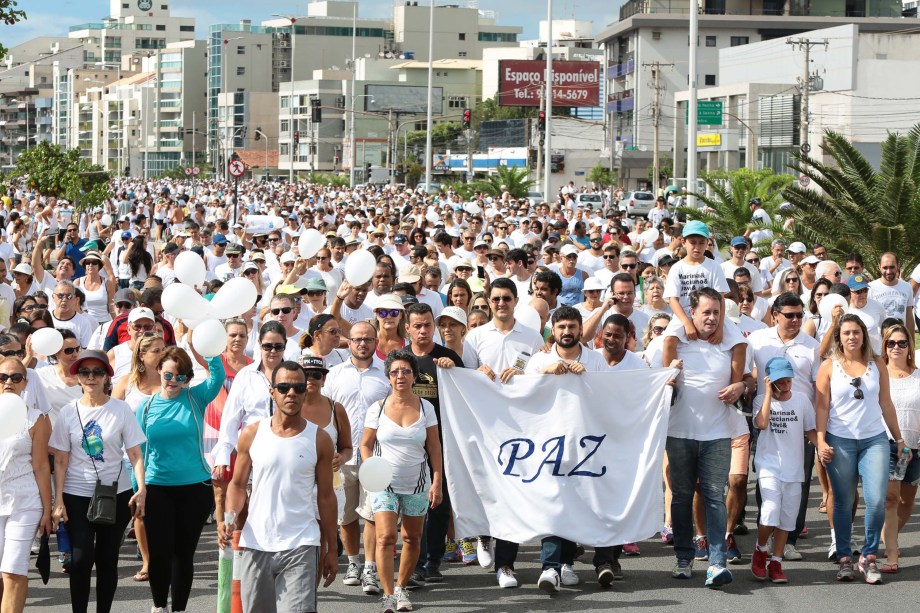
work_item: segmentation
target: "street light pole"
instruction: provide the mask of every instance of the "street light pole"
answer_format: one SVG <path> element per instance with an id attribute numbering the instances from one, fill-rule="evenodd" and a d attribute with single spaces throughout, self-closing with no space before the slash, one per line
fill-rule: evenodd
<path id="1" fill-rule="evenodd" d="M 355 170 L 356 156 L 355 147 L 356 143 L 355 136 L 355 107 L 356 67 L 356 40 L 357 8 L 358 4 L 356 1 L 353 8 L 353 20 L 351 66 L 352 71 L 351 80 L 351 101 L 350 108 L 351 112 L 350 123 L 350 137 L 349 150 L 350 160 L 349 187 L 354 189 L 355 181 Z"/>
<path id="2" fill-rule="evenodd" d="M 293 184 L 295 152 L 294 134 L 295 130 L 294 105 L 294 82 L 295 78 L 294 71 L 294 65 L 296 45 L 296 32 L 295 27 L 296 17 L 289 15 L 273 14 L 273 16 L 289 20 L 291 31 L 290 92 L 289 104 L 290 112 L 290 119 L 289 132 L 290 136 L 289 145 L 289 185 Z"/>
<path id="3" fill-rule="evenodd" d="M 547 31 L 548 35 L 547 46 L 546 77 L 545 114 L 544 161 L 544 200 L 550 203 L 551 157 L 552 114 L 553 104 L 553 66 L 552 62 L 553 48 L 553 0 L 547 0 Z"/>
<path id="4" fill-rule="evenodd" d="M 432 169 L 432 138 L 433 75 L 433 48 L 435 0 L 431 0 L 429 20 L 429 33 L 427 97 L 426 134 L 426 143 L 425 154 L 426 158 L 425 191 L 426 195 L 430 190 Z"/>

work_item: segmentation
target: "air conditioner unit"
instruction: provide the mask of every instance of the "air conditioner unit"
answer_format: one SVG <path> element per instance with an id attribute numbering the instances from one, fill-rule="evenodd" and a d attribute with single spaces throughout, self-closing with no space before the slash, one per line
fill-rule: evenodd
<path id="1" fill-rule="evenodd" d="M 289 63 L 289 62 L 284 60 L 279 62 L 279 66 L 282 68 L 287 68 Z"/>
<path id="2" fill-rule="evenodd" d="M 285 39 L 281 39 L 279 45 L 279 46 L 283 48 L 287 48 L 290 47 L 290 40 Z"/>

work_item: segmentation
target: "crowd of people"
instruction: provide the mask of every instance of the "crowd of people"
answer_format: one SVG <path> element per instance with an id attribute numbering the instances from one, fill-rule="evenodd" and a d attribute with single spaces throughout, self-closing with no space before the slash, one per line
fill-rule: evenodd
<path id="1" fill-rule="evenodd" d="M 760 199 L 751 199 L 751 226 L 721 249 L 702 221 L 678 222 L 663 195 L 648 216 L 632 220 L 615 206 L 579 203 L 570 184 L 546 202 L 478 194 L 469 202 L 450 192 L 432 196 L 397 187 L 340 189 L 307 184 L 242 184 L 239 203 L 223 182 L 119 180 L 103 208 L 86 211 L 13 180 L 6 190 L 0 250 L 0 388 L 23 398 L 29 413 L 21 433 L 0 442 L 0 561 L 3 612 L 24 610 L 32 542 L 55 533 L 74 613 L 87 612 L 94 569 L 97 612 L 116 611 L 119 551 L 126 531 L 132 531 L 141 560 L 134 582 L 149 582 L 153 612 L 187 610 L 194 574 L 194 556 L 205 524 L 216 520 L 219 545 L 242 547 L 239 573 L 243 610 L 313 611 L 343 560 L 342 584 L 380 598 L 382 612 L 412 611 L 409 590 L 444 581 L 448 563 L 476 564 L 493 572 L 499 588 L 517 587 L 518 544 L 488 535 L 456 534 L 443 460 L 442 441 L 458 435 L 442 427 L 438 370 L 469 367 L 497 385 L 512 385 L 517 375 L 564 376 L 665 367 L 675 369 L 662 482 L 666 506 L 659 539 L 674 546 L 673 578 L 691 579 L 695 561 L 707 562 L 705 585 L 716 589 L 733 581 L 730 566 L 746 565 L 757 580 L 788 582 L 784 562 L 798 560 L 814 472 L 818 474 L 838 580 L 876 583 L 899 570 L 898 532 L 911 516 L 920 475 L 920 375 L 915 365 L 914 312 L 920 272 L 905 276 L 896 253 L 881 255 L 872 280 L 858 252 L 831 260 L 825 247 L 773 239 Z M 183 251 L 199 254 L 208 272 L 198 291 L 208 300 L 230 279 L 247 278 L 258 295 L 243 315 L 225 320 L 226 350 L 205 359 L 192 343 L 192 326 L 163 308 L 163 289 L 178 282 L 175 261 Z M 575 565 L 586 544 L 548 534 L 541 542 L 539 589 L 551 594 L 581 581 Z M 624 579 L 620 557 L 641 555 L 639 542 L 593 548 L 594 576 L 601 588 Z M 359 479 L 360 465 L 376 456 L 392 466 L 392 479 L 384 491 L 367 492 Z M 348 282 L 347 262 L 359 250 L 373 255 L 373 275 L 361 284 Z M 64 345 L 51 356 L 35 352 L 31 335 L 45 327 L 60 331 Z M 314 254 L 300 254 L 300 235 L 311 228 L 326 241 Z M 865 512 L 863 542 L 852 533 L 860 480 Z M 737 546 L 750 518 L 756 521 L 756 546 L 746 553 Z M 756 472 L 756 518 L 746 517 L 749 472 Z"/>

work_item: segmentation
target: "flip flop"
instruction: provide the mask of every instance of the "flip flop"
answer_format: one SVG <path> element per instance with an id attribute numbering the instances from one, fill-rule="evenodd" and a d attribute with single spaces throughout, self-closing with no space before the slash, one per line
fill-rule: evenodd
<path id="1" fill-rule="evenodd" d="M 818 507 L 818 512 L 821 513 L 826 514 L 827 512 L 827 507 L 826 502 L 822 502 Z"/>
<path id="2" fill-rule="evenodd" d="M 884 563 L 880 565 L 880 572 L 887 574 L 897 574 L 899 571 L 899 563 Z"/>
<path id="3" fill-rule="evenodd" d="M 140 571 L 133 576 L 133 580 L 136 582 L 149 582 L 149 575 L 147 571 Z"/>

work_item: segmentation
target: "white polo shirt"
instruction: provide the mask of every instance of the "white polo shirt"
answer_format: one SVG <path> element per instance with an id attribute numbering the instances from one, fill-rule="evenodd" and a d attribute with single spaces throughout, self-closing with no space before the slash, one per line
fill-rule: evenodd
<path id="1" fill-rule="evenodd" d="M 358 449 L 363 435 L 366 413 L 369 406 L 385 398 L 391 389 L 388 379 L 384 373 L 384 363 L 374 355 L 370 366 L 362 371 L 350 359 L 331 368 L 327 376 L 322 390 L 324 395 L 339 403 L 344 407 L 350 421 L 353 449 Z M 356 453 L 347 464 L 356 465 L 360 460 L 360 454 Z"/>
<path id="2" fill-rule="evenodd" d="M 766 364 L 774 357 L 784 357 L 791 363 L 795 376 L 792 383 L 792 392 L 802 396 L 813 406 L 815 395 L 814 383 L 822 360 L 819 354 L 819 342 L 802 331 L 791 341 L 783 342 L 780 338 L 776 327 L 754 331 L 747 338 L 757 372 L 758 383 L 757 398 L 761 400 L 765 393 L 763 378 L 766 373 Z"/>
<path id="3" fill-rule="evenodd" d="M 509 367 L 514 366 L 524 370 L 527 364 L 544 344 L 543 337 L 536 331 L 516 320 L 512 330 L 505 334 L 499 331 L 496 327 L 493 320 L 469 332 L 466 341 L 475 353 L 479 363 L 487 365 L 497 374 Z"/>
<path id="4" fill-rule="evenodd" d="M 582 364 L 587 372 L 601 372 L 610 370 L 611 368 L 606 362 L 600 353 L 583 346 L 582 346 L 580 355 L 573 361 Z M 544 368 L 563 359 L 558 353 L 558 348 L 555 343 L 548 353 L 541 351 L 535 354 L 528 364 L 525 371 L 528 374 L 540 374 Z"/>

